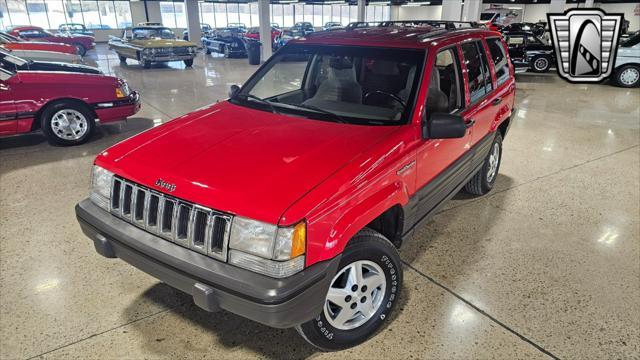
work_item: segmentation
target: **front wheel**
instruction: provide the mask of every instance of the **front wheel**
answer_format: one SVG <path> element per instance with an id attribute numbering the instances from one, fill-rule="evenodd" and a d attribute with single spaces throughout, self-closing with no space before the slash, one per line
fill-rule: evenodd
<path id="1" fill-rule="evenodd" d="M 147 69 L 151 68 L 152 62 L 148 60 L 144 60 L 143 62 L 143 66 L 146 70 Z"/>
<path id="2" fill-rule="evenodd" d="M 324 351 L 336 351 L 357 345 L 367 340 L 380 328 L 392 312 L 402 286 L 402 267 L 400 258 L 396 249 L 391 242 L 378 232 L 370 229 L 364 229 L 353 237 L 343 252 L 338 271 L 332 280 L 324 302 L 323 311 L 316 318 L 297 326 L 296 329 L 304 339 L 312 345 Z"/>
<path id="3" fill-rule="evenodd" d="M 616 70 L 614 79 L 617 84 L 622 87 L 629 88 L 636 87 L 640 85 L 640 67 L 635 65 L 625 65 L 620 68 Z"/>
<path id="4" fill-rule="evenodd" d="M 95 126 L 94 116 L 87 107 L 79 104 L 66 102 L 61 102 L 46 107 L 41 116 L 41 127 L 48 140 L 52 143 L 65 146 L 82 144 L 89 139 Z"/>
<path id="5" fill-rule="evenodd" d="M 484 195 L 491 191 L 495 183 L 501 162 L 502 151 L 502 137 L 499 131 L 497 132 L 494 140 L 491 146 L 489 153 L 486 157 L 482 167 L 465 186 L 465 191 L 475 195 Z"/>
<path id="6" fill-rule="evenodd" d="M 85 55 L 87 50 L 86 49 L 82 44 L 77 43 L 73 45 L 76 47 L 77 54 L 81 56 L 83 56 Z"/>
<path id="7" fill-rule="evenodd" d="M 184 63 L 186 67 L 192 67 L 194 60 L 192 59 L 187 59 L 189 60 L 184 60 Z"/>
<path id="8" fill-rule="evenodd" d="M 549 58 L 545 56 L 538 56 L 532 60 L 532 70 L 537 73 L 543 73 L 547 72 L 550 68 L 551 66 L 551 62 Z"/>

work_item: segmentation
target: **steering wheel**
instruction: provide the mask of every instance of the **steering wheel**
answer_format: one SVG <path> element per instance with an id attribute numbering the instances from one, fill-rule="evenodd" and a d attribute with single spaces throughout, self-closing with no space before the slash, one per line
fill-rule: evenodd
<path id="1" fill-rule="evenodd" d="M 401 98 L 394 94 L 378 90 L 377 90 L 366 93 L 364 96 L 363 102 L 367 100 L 369 96 L 370 96 L 374 94 L 381 94 L 386 96 L 399 103 L 402 107 L 403 112 L 405 110 L 407 106 L 406 104 Z"/>

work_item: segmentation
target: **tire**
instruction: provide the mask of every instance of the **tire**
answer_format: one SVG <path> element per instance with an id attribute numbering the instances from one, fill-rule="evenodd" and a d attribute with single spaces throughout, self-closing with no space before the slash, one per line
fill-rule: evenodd
<path id="1" fill-rule="evenodd" d="M 402 283 L 402 264 L 396 248 L 389 240 L 379 233 L 370 229 L 364 229 L 354 236 L 350 241 L 344 251 L 340 262 L 339 269 L 330 285 L 330 293 L 334 288 L 336 301 L 346 305 L 342 307 L 329 300 L 328 293 L 321 313 L 316 318 L 295 327 L 298 333 L 310 344 L 324 351 L 335 351 L 348 348 L 360 344 L 374 335 L 389 317 L 399 296 Z M 349 279 L 351 274 L 355 275 L 355 269 L 360 269 L 360 273 L 369 274 L 365 279 L 369 280 L 369 285 L 381 284 L 372 290 L 361 284 L 350 285 L 357 279 Z M 346 309 L 346 317 L 351 314 L 358 316 L 346 323 L 341 320 L 340 315 Z M 368 308 L 371 312 L 368 316 L 363 314 Z M 341 298 L 344 292 L 345 298 Z"/>
<path id="2" fill-rule="evenodd" d="M 614 79 L 617 85 L 621 87 L 629 88 L 636 87 L 640 86 L 640 66 L 628 64 L 621 67 L 615 71 Z"/>
<path id="3" fill-rule="evenodd" d="M 119 56 L 121 55 L 118 56 L 121 63 L 126 64 L 126 62 L 127 58 L 123 56 Z"/>
<path id="4" fill-rule="evenodd" d="M 183 60 L 186 67 L 192 67 L 194 60 L 195 59 L 189 59 L 187 60 Z"/>
<path id="5" fill-rule="evenodd" d="M 471 194 L 478 195 L 484 195 L 491 191 L 495 183 L 501 162 L 502 152 L 502 137 L 499 131 L 498 131 L 492 144 L 489 152 L 486 157 L 482 167 L 471 179 L 464 187 L 465 191 Z"/>
<path id="6" fill-rule="evenodd" d="M 205 46 L 205 51 L 207 55 L 211 54 L 211 49 L 209 47 Z"/>
<path id="7" fill-rule="evenodd" d="M 533 58 L 531 62 L 531 70 L 534 72 L 539 73 L 543 73 L 548 72 L 551 66 L 551 60 L 550 58 L 546 56 L 541 55 Z"/>
<path id="8" fill-rule="evenodd" d="M 91 137 L 95 127 L 95 122 L 94 115 L 87 106 L 72 102 L 59 102 L 47 106 L 43 111 L 40 117 L 41 124 L 41 128 L 50 143 L 66 146 L 77 145 L 84 143 Z"/>
<path id="9" fill-rule="evenodd" d="M 83 56 L 85 55 L 87 51 L 83 44 L 78 43 L 74 43 L 76 44 L 72 44 L 76 47 L 77 50 L 77 54 L 81 56 Z"/>
<path id="10" fill-rule="evenodd" d="M 223 46 L 223 53 L 225 58 L 230 58 L 231 56 L 229 46 Z"/>
<path id="11" fill-rule="evenodd" d="M 143 62 L 143 66 L 146 70 L 147 69 L 151 68 L 152 62 L 148 60 L 144 60 Z"/>

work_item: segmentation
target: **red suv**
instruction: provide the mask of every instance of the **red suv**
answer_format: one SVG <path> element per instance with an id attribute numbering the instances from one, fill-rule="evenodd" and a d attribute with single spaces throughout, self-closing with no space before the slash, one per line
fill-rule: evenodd
<path id="1" fill-rule="evenodd" d="M 390 316 L 402 288 L 402 263 L 396 249 L 447 200 L 463 188 L 478 196 L 489 192 L 495 183 L 500 163 L 502 144 L 514 112 L 514 74 L 501 34 L 483 29 L 451 29 L 450 23 L 386 23 L 377 27 L 318 32 L 292 41 L 275 54 L 241 88 L 233 87 L 228 100 L 191 113 L 109 148 L 95 159 L 90 196 L 76 206 L 77 217 L 85 234 L 93 240 L 97 252 L 108 258 L 118 257 L 192 296 L 196 305 L 209 311 L 223 309 L 274 327 L 295 327 L 308 342 L 325 351 L 350 347 L 369 338 Z"/>

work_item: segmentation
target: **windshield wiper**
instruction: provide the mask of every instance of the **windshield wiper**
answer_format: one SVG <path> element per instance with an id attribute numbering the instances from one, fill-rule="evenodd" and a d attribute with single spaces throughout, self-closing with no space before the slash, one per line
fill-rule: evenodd
<path id="1" fill-rule="evenodd" d="M 243 94 L 239 95 L 236 95 L 236 97 L 242 97 L 246 99 L 251 99 L 262 104 L 267 105 L 270 109 L 272 113 L 277 114 L 278 114 L 278 112 L 275 108 L 271 102 L 251 94 Z"/>
<path id="2" fill-rule="evenodd" d="M 328 115 L 334 118 L 335 122 L 342 123 L 347 123 L 347 121 L 339 115 L 335 113 L 309 104 L 300 104 L 298 105 L 294 105 L 297 107 L 309 109 L 313 111 L 314 111 Z"/>

